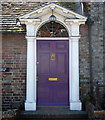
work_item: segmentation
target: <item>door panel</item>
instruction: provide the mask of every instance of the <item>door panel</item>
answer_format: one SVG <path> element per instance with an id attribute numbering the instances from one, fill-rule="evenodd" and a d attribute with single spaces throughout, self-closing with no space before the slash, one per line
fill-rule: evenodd
<path id="1" fill-rule="evenodd" d="M 40 50 L 44 49 L 45 50 L 49 50 L 50 48 L 50 43 L 40 43 L 40 47 L 39 45 Z"/>
<path id="2" fill-rule="evenodd" d="M 65 74 L 66 65 L 65 67 L 66 60 L 66 57 L 64 53 L 57 53 L 56 56 L 56 73 L 59 74 Z"/>
<path id="3" fill-rule="evenodd" d="M 50 59 L 49 54 L 50 53 L 46 54 L 48 53 L 44 54 L 45 53 L 41 54 L 40 53 L 40 58 L 39 62 L 40 64 L 39 65 L 44 67 L 39 67 L 40 74 L 49 74 L 49 68 L 50 70 L 49 65 L 49 61 L 48 60 Z"/>
<path id="4" fill-rule="evenodd" d="M 68 60 L 68 41 L 54 41 L 50 40 L 52 41 L 37 41 L 37 61 L 40 63 L 37 66 L 37 74 L 38 78 L 37 85 L 37 105 L 68 105 L 69 97 L 68 89 L 69 84 L 68 79 L 68 65 L 69 67 Z M 49 79 L 50 77 L 50 81 Z"/>

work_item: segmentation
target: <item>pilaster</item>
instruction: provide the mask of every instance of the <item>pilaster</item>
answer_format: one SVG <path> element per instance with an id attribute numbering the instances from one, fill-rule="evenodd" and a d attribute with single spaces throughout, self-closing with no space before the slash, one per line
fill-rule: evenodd
<path id="1" fill-rule="evenodd" d="M 82 105 L 79 99 L 79 45 L 78 47 L 79 38 L 81 37 L 77 36 L 75 37 L 71 37 L 69 41 L 69 55 L 70 53 L 69 58 L 69 73 L 70 71 L 69 78 L 69 84 L 70 82 L 69 88 L 70 92 L 69 90 L 70 96 L 69 94 L 70 99 L 69 97 L 70 106 L 70 110 L 81 110 L 81 107 Z"/>
<path id="2" fill-rule="evenodd" d="M 26 93 L 26 97 L 25 108 L 26 112 L 28 110 L 32 111 L 31 110 L 33 111 L 34 110 L 35 112 L 36 108 L 36 80 L 35 82 L 36 78 L 36 73 L 35 75 L 36 71 L 35 64 L 36 63 L 35 54 L 36 56 L 35 51 L 36 47 L 35 46 L 36 42 L 36 38 L 34 37 L 26 37 L 27 41 L 27 80 L 26 84 L 27 82 L 26 88 L 27 86 Z"/>

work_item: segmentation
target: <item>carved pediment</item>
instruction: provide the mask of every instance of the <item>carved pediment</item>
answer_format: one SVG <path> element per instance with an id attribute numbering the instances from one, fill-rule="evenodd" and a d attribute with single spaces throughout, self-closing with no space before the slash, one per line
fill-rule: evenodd
<path id="1" fill-rule="evenodd" d="M 45 17 L 48 18 L 49 18 L 49 17 L 52 13 L 52 8 L 54 12 L 54 14 L 56 17 L 56 18 L 60 19 L 58 18 L 65 19 L 81 19 L 85 21 L 86 21 L 87 18 L 70 10 L 67 9 L 59 5 L 54 3 L 49 3 L 51 4 L 48 4 L 38 9 L 36 9 L 21 16 L 19 16 L 19 19 L 23 21 L 22 19 L 26 20 L 27 19 L 45 19 Z"/>

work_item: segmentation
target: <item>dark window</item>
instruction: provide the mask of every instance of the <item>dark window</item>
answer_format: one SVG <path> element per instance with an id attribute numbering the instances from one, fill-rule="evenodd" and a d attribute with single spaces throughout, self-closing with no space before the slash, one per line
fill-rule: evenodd
<path id="1" fill-rule="evenodd" d="M 38 30 L 37 35 L 37 37 L 68 37 L 69 36 L 67 31 L 64 26 L 58 23 L 54 22 L 50 22 L 45 24 Z"/>

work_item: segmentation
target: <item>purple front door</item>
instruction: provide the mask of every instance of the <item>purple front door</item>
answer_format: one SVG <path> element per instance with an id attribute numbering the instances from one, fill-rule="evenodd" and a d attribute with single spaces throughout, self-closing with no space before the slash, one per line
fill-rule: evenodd
<path id="1" fill-rule="evenodd" d="M 37 74 L 38 78 L 37 83 L 37 105 L 68 105 L 69 103 L 69 83 L 68 81 L 69 77 L 68 71 L 69 67 L 68 60 L 68 41 L 44 41 L 41 40 L 37 41 Z"/>

